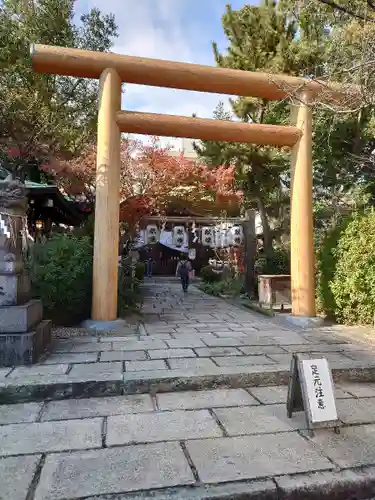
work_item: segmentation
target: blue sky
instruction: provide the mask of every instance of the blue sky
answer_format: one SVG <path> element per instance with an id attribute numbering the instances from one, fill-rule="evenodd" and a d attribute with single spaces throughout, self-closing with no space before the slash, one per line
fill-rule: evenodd
<path id="1" fill-rule="evenodd" d="M 102 11 L 114 13 L 119 27 L 119 37 L 116 41 L 113 51 L 121 54 L 156 58 L 202 64 L 214 65 L 211 41 L 216 41 L 221 49 L 226 48 L 226 39 L 222 29 L 221 17 L 229 0 L 77 0 L 76 5 L 77 14 L 85 12 L 90 8 L 97 7 Z M 220 100 L 227 102 L 229 97 L 211 94 L 133 85 L 127 85 L 125 91 L 122 105 L 123 109 L 188 116 L 195 112 L 202 117 L 211 117 L 214 108 Z M 241 8 L 245 3 L 257 4 L 259 0 L 232 0 L 231 4 L 233 9 Z"/>

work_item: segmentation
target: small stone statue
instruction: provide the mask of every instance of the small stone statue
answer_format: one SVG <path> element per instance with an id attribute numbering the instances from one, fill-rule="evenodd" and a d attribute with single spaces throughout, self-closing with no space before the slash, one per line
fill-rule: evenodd
<path id="1" fill-rule="evenodd" d="M 27 193 L 25 185 L 21 181 L 17 179 L 13 179 L 11 174 L 4 180 L 0 180 L 0 207 L 7 208 L 17 208 L 22 209 L 26 211 L 28 201 L 27 197 Z"/>
<path id="2" fill-rule="evenodd" d="M 2 270 L 15 268 L 17 263 L 18 268 L 22 266 L 23 256 L 23 236 L 25 224 L 27 207 L 28 205 L 27 191 L 24 183 L 17 179 L 13 179 L 11 174 L 4 180 L 0 180 L 0 269 Z M 10 263 L 14 263 L 14 266 L 9 266 Z"/>

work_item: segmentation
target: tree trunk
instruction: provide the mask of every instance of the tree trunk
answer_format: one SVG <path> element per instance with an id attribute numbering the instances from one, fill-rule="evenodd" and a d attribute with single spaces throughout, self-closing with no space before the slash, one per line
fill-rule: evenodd
<path id="1" fill-rule="evenodd" d="M 257 204 L 262 224 L 263 231 L 264 253 L 268 256 L 272 251 L 273 246 L 272 241 L 272 234 L 269 223 L 268 218 L 263 200 L 260 195 L 257 198 Z"/>

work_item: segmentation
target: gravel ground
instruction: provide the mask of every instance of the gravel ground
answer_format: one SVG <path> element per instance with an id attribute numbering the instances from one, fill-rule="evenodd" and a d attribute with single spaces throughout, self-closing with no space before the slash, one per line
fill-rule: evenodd
<path id="1" fill-rule="evenodd" d="M 53 338 L 71 338 L 87 336 L 98 336 L 102 337 L 112 335 L 127 337 L 132 336 L 138 336 L 138 325 L 129 325 L 129 328 L 123 331 L 114 330 L 112 331 L 102 331 L 98 332 L 91 330 L 83 328 L 77 327 L 54 327 L 52 330 L 52 334 Z"/>

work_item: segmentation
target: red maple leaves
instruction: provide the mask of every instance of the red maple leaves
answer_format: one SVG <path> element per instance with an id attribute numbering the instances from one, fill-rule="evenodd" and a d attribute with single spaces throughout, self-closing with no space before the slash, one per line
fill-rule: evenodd
<path id="1" fill-rule="evenodd" d="M 243 194 L 235 189 L 235 167 L 220 166 L 212 169 L 197 162 L 186 159 L 183 154 L 174 156 L 169 148 L 159 147 L 157 137 L 149 145 L 129 139 L 123 140 L 121 150 L 120 209 L 120 221 L 128 223 L 132 228 L 145 214 L 164 214 L 171 205 L 185 208 L 192 207 L 195 213 L 209 213 L 215 215 L 224 212 L 237 212 Z M 68 161 L 54 159 L 42 168 L 52 174 L 58 187 L 67 194 L 90 203 L 94 206 L 96 175 L 96 146 L 89 145 L 78 158 Z"/>

